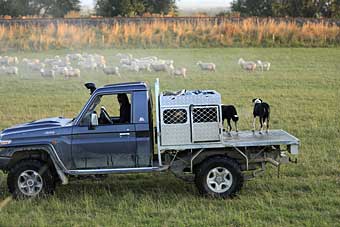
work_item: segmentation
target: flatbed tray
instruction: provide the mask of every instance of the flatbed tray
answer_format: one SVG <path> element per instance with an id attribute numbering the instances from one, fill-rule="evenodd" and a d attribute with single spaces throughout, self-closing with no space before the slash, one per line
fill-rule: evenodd
<path id="1" fill-rule="evenodd" d="M 282 145 L 299 145 L 299 139 L 298 139 L 284 130 L 269 130 L 267 134 L 264 130 L 261 135 L 258 131 L 254 132 L 250 131 L 241 131 L 237 133 L 235 132 L 228 133 L 224 131 L 223 138 L 223 144 L 228 147 L 242 147 L 259 146 Z"/>

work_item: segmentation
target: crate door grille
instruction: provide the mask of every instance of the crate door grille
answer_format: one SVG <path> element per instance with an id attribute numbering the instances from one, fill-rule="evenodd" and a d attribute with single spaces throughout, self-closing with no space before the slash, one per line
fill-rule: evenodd
<path id="1" fill-rule="evenodd" d="M 189 117 L 189 108 L 163 108 L 161 114 L 161 145 L 182 145 L 191 143 L 191 133 Z"/>
<path id="2" fill-rule="evenodd" d="M 220 140 L 219 131 L 219 114 L 218 107 L 216 106 L 206 106 L 202 107 L 194 106 L 191 113 L 192 117 L 192 138 L 193 142 L 201 142 L 216 141 Z"/>
<path id="3" fill-rule="evenodd" d="M 193 123 L 201 123 L 214 122 L 218 122 L 218 114 L 217 107 L 210 107 L 208 108 L 194 108 L 193 111 Z"/>
<path id="4" fill-rule="evenodd" d="M 166 109 L 168 110 L 164 110 L 163 115 L 163 122 L 166 124 L 182 124 L 187 122 L 187 111 L 184 109 Z"/>

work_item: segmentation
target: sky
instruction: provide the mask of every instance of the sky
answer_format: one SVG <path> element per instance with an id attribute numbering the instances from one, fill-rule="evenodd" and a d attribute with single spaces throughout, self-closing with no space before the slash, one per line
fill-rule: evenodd
<path id="1" fill-rule="evenodd" d="M 180 9 L 184 9 L 203 8 L 207 8 L 205 9 L 220 7 L 228 7 L 230 4 L 231 0 L 177 0 L 177 4 Z M 89 6 L 93 6 L 94 4 L 94 0 L 81 0 L 82 4 L 82 5 Z"/>

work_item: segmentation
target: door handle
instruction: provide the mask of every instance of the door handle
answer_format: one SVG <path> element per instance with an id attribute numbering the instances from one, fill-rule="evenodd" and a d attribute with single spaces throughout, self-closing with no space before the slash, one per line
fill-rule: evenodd
<path id="1" fill-rule="evenodd" d="M 130 136 L 130 133 L 120 133 L 120 136 Z"/>

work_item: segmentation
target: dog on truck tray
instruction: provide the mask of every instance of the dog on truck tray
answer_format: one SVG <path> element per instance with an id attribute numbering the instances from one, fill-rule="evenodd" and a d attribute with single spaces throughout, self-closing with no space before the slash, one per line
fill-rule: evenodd
<path id="1" fill-rule="evenodd" d="M 237 123 L 239 119 L 239 118 L 237 114 L 236 108 L 232 105 L 223 105 L 221 106 L 222 110 L 222 121 L 224 126 L 224 121 L 227 120 L 227 123 L 229 127 L 228 133 L 229 132 L 232 130 L 231 121 L 232 119 L 235 125 L 235 131 L 238 132 Z"/>
<path id="2" fill-rule="evenodd" d="M 262 101 L 262 99 L 256 98 L 252 100 L 252 101 L 254 105 L 253 114 L 254 117 L 253 122 L 253 132 L 255 132 L 255 127 L 256 117 L 259 117 L 260 127 L 260 134 L 262 134 L 263 126 L 266 126 L 266 132 L 268 133 L 269 126 L 270 112 L 270 108 L 269 104 Z"/>

